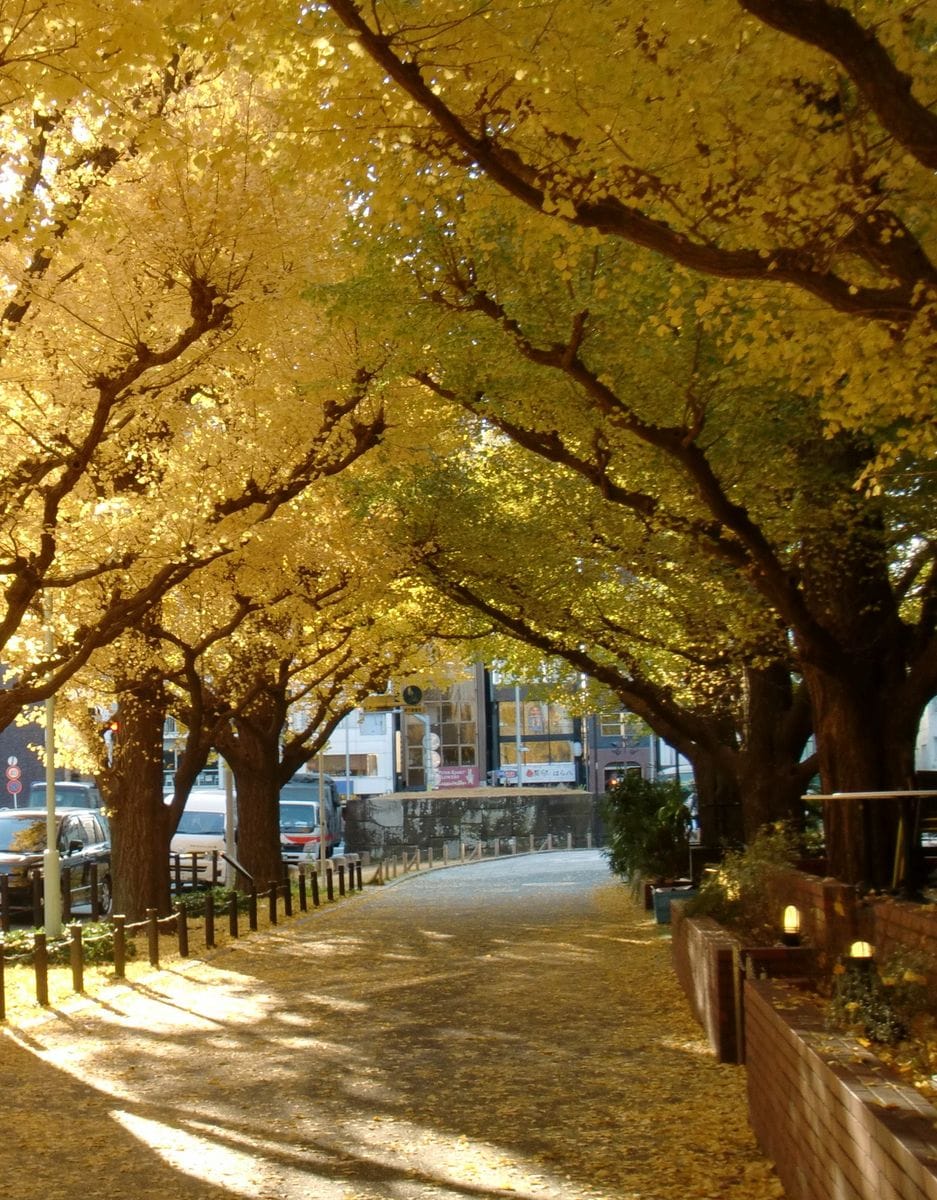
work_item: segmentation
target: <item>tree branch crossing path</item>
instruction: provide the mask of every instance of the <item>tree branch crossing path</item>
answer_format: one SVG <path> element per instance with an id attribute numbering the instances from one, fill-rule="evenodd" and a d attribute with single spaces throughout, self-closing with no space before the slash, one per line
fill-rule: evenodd
<path id="1" fill-rule="evenodd" d="M 485 862 L 400 879 L 211 952 L 202 960 L 177 961 L 5 1026 L 1 1043 L 7 1136 L 2 1154 L 20 1200 L 157 1200 L 492 1200 L 497 1197 L 547 1200 L 767 1200 L 784 1194 L 748 1127 L 743 1068 L 716 1064 L 672 974 L 669 937 L 612 877 L 600 851 L 573 851 Z"/>

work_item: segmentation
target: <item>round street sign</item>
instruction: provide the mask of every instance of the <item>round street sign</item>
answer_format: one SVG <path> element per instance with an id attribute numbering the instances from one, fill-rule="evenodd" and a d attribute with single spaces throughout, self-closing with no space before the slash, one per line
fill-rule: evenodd
<path id="1" fill-rule="evenodd" d="M 22 789 L 23 786 L 21 781 L 17 779 L 10 779 L 7 783 L 6 787 L 9 794 L 14 795 L 18 794 Z"/>
<path id="2" fill-rule="evenodd" d="M 409 685 L 404 687 L 401 694 L 404 704 L 409 705 L 419 705 L 422 699 L 423 693 L 420 687 L 413 685 Z"/>
<path id="3" fill-rule="evenodd" d="M 14 764 L 6 767 L 5 772 L 7 779 L 16 780 L 20 778 L 22 774 L 21 768 Z"/>

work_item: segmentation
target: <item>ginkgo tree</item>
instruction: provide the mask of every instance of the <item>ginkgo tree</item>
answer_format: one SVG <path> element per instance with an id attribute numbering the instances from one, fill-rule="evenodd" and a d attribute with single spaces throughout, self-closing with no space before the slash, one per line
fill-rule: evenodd
<path id="1" fill-rule="evenodd" d="M 566 258 L 581 259 L 606 238 L 641 246 L 718 284 L 701 298 L 675 280 L 672 309 L 691 304 L 727 314 L 744 309 L 726 335 L 726 351 L 768 356 L 826 395 L 826 417 L 835 425 L 890 427 L 897 445 L 934 445 L 935 421 L 929 382 L 933 371 L 935 293 L 933 175 L 937 146 L 935 16 L 932 4 L 871 0 L 855 12 L 830 0 L 710 0 L 703 9 L 672 0 L 613 3 L 588 9 L 566 0 L 546 7 L 422 1 L 414 5 L 327 0 L 335 23 L 320 20 L 320 7 L 308 10 L 309 37 L 319 32 L 321 74 L 331 102 L 372 133 L 361 188 L 386 219 L 411 226 L 422 210 L 479 213 L 496 190 L 528 214 L 527 235 L 535 239 L 545 216 L 567 233 Z"/>
<path id="2" fill-rule="evenodd" d="M 824 784 L 832 791 L 908 786 L 912 777 L 914 740 L 921 709 L 933 690 L 933 555 L 932 482 L 924 465 L 905 456 L 875 494 L 861 487 L 860 478 L 875 449 L 847 430 L 824 438 L 813 397 L 794 394 L 787 381 L 767 378 L 748 367 L 722 365 L 703 332 L 691 322 L 666 338 L 640 338 L 641 316 L 620 293 L 603 308 L 595 276 L 551 285 L 550 271 L 540 272 L 538 294 L 524 294 L 533 258 L 527 248 L 528 275 L 505 253 L 500 267 L 466 258 L 435 273 L 419 340 L 435 352 L 413 371 L 440 403 L 458 404 L 542 459 L 578 476 L 646 531 L 642 554 L 620 560 L 632 574 L 654 576 L 653 555 L 670 555 L 691 578 L 729 574 L 737 597 L 751 592 L 790 638 L 784 649 L 809 692 Z M 868 869 L 858 831 L 836 842 L 835 817 L 829 818 L 831 840 L 858 857 L 836 863 L 846 876 Z M 563 328 L 573 328 L 586 292 L 591 321 L 562 343 Z M 621 339 L 630 315 L 635 340 Z M 707 604 L 710 591 L 700 588 L 699 604 Z M 415 363 L 408 348 L 400 356 Z"/>
<path id="3" fill-rule="evenodd" d="M 556 676 L 575 697 L 583 677 L 596 681 L 690 760 L 695 774 L 703 836 L 709 847 L 739 843 L 769 821 L 801 819 L 802 795 L 817 767 L 806 747 L 812 724 L 805 690 L 793 676 L 784 630 L 743 581 L 691 553 L 671 531 L 656 531 L 602 498 L 574 473 L 553 467 L 479 424 L 473 444 L 386 490 L 370 511 L 368 530 L 374 540 L 409 548 L 407 570 L 415 586 L 446 599 L 424 601 L 427 612 L 454 604 L 477 616 L 476 637 L 485 638 L 485 656 L 511 660 L 523 677 L 538 675 L 537 661 L 562 660 L 567 667 Z"/>
<path id="4" fill-rule="evenodd" d="M 745 579 L 786 630 L 811 701 L 823 787 L 831 791 L 906 787 L 912 781 L 914 736 L 920 712 L 936 688 L 934 530 L 929 500 L 933 444 L 934 180 L 926 156 L 934 85 L 933 24 L 919 5 L 872 4 L 857 18 L 833 4 L 708 4 L 704 14 L 677 3 L 528 8 L 421 5 L 405 9 L 333 0 L 341 28 L 326 25 L 328 86 L 371 134 L 355 184 L 367 201 L 358 211 L 363 240 L 384 244 L 396 283 L 378 284 L 382 316 L 395 307 L 402 320 L 380 326 L 409 370 L 443 402 L 464 406 L 547 460 L 573 471 L 653 526 L 667 528 Z M 867 834 L 846 808 L 827 812 L 832 863 L 845 879 L 884 878 L 887 838 Z M 898 109 L 921 115 L 917 124 L 896 118 Z"/>
<path id="5" fill-rule="evenodd" d="M 196 573 L 147 614 L 146 621 L 97 654 L 64 693 L 61 715 L 71 730 L 70 744 L 84 746 L 80 765 L 97 777 L 112 822 L 114 900 L 121 912 L 137 920 L 151 907 L 164 914 L 170 907 L 169 843 L 194 780 L 214 750 L 226 760 L 235 780 L 238 828 L 238 861 L 261 888 L 282 875 L 278 803 L 280 787 L 315 756 L 340 718 L 368 693 L 383 690 L 390 675 L 420 673 L 432 627 L 414 611 L 410 586 L 399 574 L 394 554 L 374 561 L 358 561 L 352 539 L 334 543 L 335 511 L 319 489 L 263 527 L 243 550 Z M 165 781 L 164 738 L 166 717 L 175 717 L 181 754 L 170 787 Z M 102 740 L 102 712 L 118 730 Z M 310 541 L 307 531 L 313 523 L 319 535 Z"/>
<path id="6" fill-rule="evenodd" d="M 5 165 L 1 193 L 5 219 L 0 264 L 5 297 L 0 334 L 0 383 L 4 415 L 0 477 L 0 648 L 7 672 L 0 710 L 1 726 L 25 706 L 57 691 L 72 673 L 198 565 L 230 552 L 246 528 L 326 469 L 337 470 L 380 436 L 376 407 L 358 421 L 353 414 L 368 384 L 348 347 L 331 350 L 301 291 L 322 268 L 329 224 L 340 219 L 332 185 L 290 187 L 303 139 L 276 138 L 258 80 L 239 68 L 220 74 L 238 39 L 220 30 L 210 6 L 181 13 L 174 3 L 146 7 L 37 2 L 5 7 L 0 75 Z M 261 432 L 270 437 L 268 460 L 253 450 L 235 466 L 231 445 Z M 258 6 L 245 6 L 239 34 L 247 45 Z M 320 237 L 295 239 L 295 229 L 316 227 Z"/>
<path id="7" fill-rule="evenodd" d="M 135 50 L 113 52 L 113 71 L 73 78 L 67 95 L 41 91 L 8 96 L 6 139 L 18 147 L 16 120 L 36 119 L 39 132 L 23 138 L 20 161 L 5 180 L 9 219 L 1 261 L 7 298 L 0 375 L 4 414 L 0 479 L 0 572 L 4 581 L 0 639 L 6 672 L 0 723 L 7 724 L 26 705 L 58 692 L 104 652 L 122 732 L 117 762 L 107 764 L 118 899 L 133 913 L 157 901 L 165 889 L 169 815 L 162 812 L 162 719 L 166 711 L 159 637 L 160 605 L 197 571 L 241 554 L 257 528 L 307 489 L 341 472 L 380 442 L 385 426 L 383 400 L 371 393 L 372 373 L 358 356 L 352 329 L 325 326 L 305 294 L 311 282 L 336 274 L 329 242 L 344 213 L 325 163 L 314 188 L 304 138 L 279 136 L 265 98 L 274 84 L 218 57 L 195 12 L 188 27 L 174 8 L 152 7 L 135 42 L 123 22 L 112 35 Z M 37 72 L 59 62 L 46 41 L 58 28 L 65 48 L 60 70 L 78 72 L 72 42 L 94 64 L 110 45 L 97 26 L 60 26 L 58 8 L 39 4 L 12 38 L 34 36 Z M 26 59 L 11 52 L 0 74 L 8 84 Z M 76 679 L 74 703 L 87 709 L 95 695 Z M 107 22 L 106 8 L 89 4 L 85 11 Z M 303 186 L 293 185 L 301 161 Z"/>
<path id="8" fill-rule="evenodd" d="M 419 654 L 423 641 L 397 629 L 393 584 L 380 563 L 361 571 L 351 542 L 329 546 L 330 514 L 326 507 L 305 496 L 303 521 L 293 513 L 262 531 L 262 561 L 271 581 L 240 579 L 228 605 L 246 604 L 250 593 L 253 611 L 224 638 L 188 642 L 169 627 L 162 632 L 181 668 L 169 684 L 168 707 L 186 730 L 186 739 L 217 750 L 233 773 L 237 798 L 239 863 L 262 885 L 280 878 L 283 870 L 278 807 L 280 788 L 321 750 L 338 721 L 370 692 L 383 690 L 391 672 Z M 200 627 L 208 617 L 210 628 L 224 618 L 225 609 L 214 602 L 200 606 Z M 177 817 L 186 797 L 177 775 L 174 805 Z M 260 605 L 257 599 L 273 587 L 281 591 Z M 304 534 L 313 521 L 320 535 L 311 541 Z"/>

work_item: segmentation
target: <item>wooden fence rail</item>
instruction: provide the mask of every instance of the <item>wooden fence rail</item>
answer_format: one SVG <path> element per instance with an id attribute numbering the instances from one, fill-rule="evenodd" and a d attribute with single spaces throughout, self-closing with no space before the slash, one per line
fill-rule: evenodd
<path id="1" fill-rule="evenodd" d="M 106 932 L 86 937 L 77 921 L 68 927 L 68 937 L 50 947 L 44 930 L 34 932 L 32 947 L 18 952 L 9 952 L 2 934 L 9 932 L 9 910 L 5 876 L 0 878 L 0 1021 L 6 1018 L 6 969 L 10 964 L 32 962 L 37 1002 L 43 1006 L 49 1005 L 48 976 L 51 956 L 67 947 L 74 992 L 84 991 L 85 948 L 89 943 L 111 937 L 114 978 L 125 978 L 127 958 L 132 949 L 131 934 L 141 933 L 145 936 L 149 962 L 156 969 L 160 964 L 160 936 L 175 935 L 178 956 L 188 958 L 190 924 L 196 915 L 201 915 L 206 948 L 216 945 L 216 918 L 220 915 L 216 889 L 203 891 L 204 902 L 201 914 L 190 912 L 188 904 L 194 892 L 183 887 L 171 914 L 160 918 L 155 909 L 148 909 L 145 920 L 129 924 L 121 913 L 110 918 Z M 336 877 L 339 897 L 364 888 L 361 857 L 352 854 L 325 861 L 324 874 L 327 902 L 336 901 Z M 227 916 L 229 938 L 236 939 L 241 935 L 240 912 L 246 906 L 249 931 L 258 930 L 258 892 L 252 881 L 246 893 L 230 890 L 224 894 L 223 911 Z M 396 854 L 379 862 L 373 881 L 380 884 L 407 872 L 435 868 L 432 849 L 424 857 L 419 848 L 403 848 L 398 862 Z M 269 924 L 277 925 L 281 910 L 285 918 L 293 916 L 293 889 L 290 877 L 271 882 L 262 894 L 267 900 Z M 299 912 L 321 906 L 320 863 L 306 875 L 306 864 L 300 864 L 295 874 Z M 572 835 L 558 838 L 550 833 L 540 841 L 529 835 L 529 854 L 558 849 L 564 840 L 566 849 L 572 849 Z M 486 846 L 481 840 L 470 847 L 461 841 L 459 845 L 459 864 L 483 859 Z M 496 856 L 519 853 L 517 839 L 493 839 L 492 847 Z M 173 878 L 185 875 L 177 861 L 172 863 Z M 441 866 L 451 865 L 448 853 L 444 845 Z M 199 863 L 190 856 L 190 869 L 194 879 Z M 221 871 L 214 851 L 213 871 Z"/>
<path id="2" fill-rule="evenodd" d="M 42 929 L 34 931 L 32 946 L 18 953 L 10 953 L 0 936 L 0 1021 L 6 1018 L 6 968 L 13 963 L 31 963 L 34 969 L 36 1001 L 42 1006 L 49 1006 L 49 971 L 52 957 L 67 948 L 71 970 L 72 990 L 79 993 L 84 990 L 84 973 L 87 944 L 109 938 L 113 938 L 112 957 L 115 979 L 126 978 L 126 963 L 133 950 L 132 934 L 140 934 L 146 943 L 149 963 L 155 969 L 160 967 L 161 937 L 175 935 L 176 949 L 180 957 L 189 957 L 190 925 L 199 915 L 202 919 L 205 948 L 216 946 L 216 918 L 220 915 L 215 892 L 205 891 L 201 914 L 190 913 L 186 897 L 179 897 L 171 914 L 160 918 L 156 909 L 149 908 L 143 921 L 128 923 L 124 915 L 116 914 L 109 920 L 107 932 L 83 938 L 81 925 L 76 922 L 69 926 L 66 937 L 51 943 Z M 258 930 L 258 892 L 252 883 L 247 893 L 231 890 L 225 894 L 223 907 L 228 919 L 228 935 L 235 940 L 241 935 L 240 912 L 246 907 L 250 932 Z M 272 881 L 261 895 L 266 899 L 270 925 L 278 924 L 281 913 L 286 919 L 294 915 L 292 879 Z M 298 908 L 302 914 L 321 905 L 317 872 L 313 871 L 307 876 L 305 866 L 301 864 L 296 873 Z M 357 856 L 347 856 L 337 867 L 341 881 L 339 892 L 341 896 L 362 889 L 361 865 Z M 329 865 L 326 870 L 328 900 L 335 901 L 333 869 Z"/>

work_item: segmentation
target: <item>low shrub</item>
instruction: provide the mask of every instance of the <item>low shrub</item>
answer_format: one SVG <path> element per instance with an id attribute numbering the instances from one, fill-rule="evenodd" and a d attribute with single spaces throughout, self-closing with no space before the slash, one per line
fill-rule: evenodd
<path id="1" fill-rule="evenodd" d="M 896 952 L 880 963 L 872 959 L 839 961 L 833 971 L 827 1017 L 831 1027 L 886 1045 L 894 1045 L 904 1040 L 923 1016 L 933 1017 L 937 1012 L 937 1002 L 930 997 L 927 986 L 926 965 L 910 952 Z"/>
<path id="2" fill-rule="evenodd" d="M 207 905 L 207 898 L 210 894 L 213 900 L 215 913 L 223 913 L 229 910 L 231 891 L 223 887 L 214 887 L 194 890 L 180 893 L 175 896 L 175 904 L 182 907 L 189 916 L 198 917 L 204 916 Z M 238 912 L 247 912 L 249 905 L 249 895 L 237 891 Z"/>
<path id="3" fill-rule="evenodd" d="M 719 867 L 704 876 L 697 896 L 686 902 L 687 915 L 710 917 L 752 945 L 771 945 L 778 941 L 779 914 L 776 910 L 774 881 L 792 869 L 799 853 L 799 839 L 792 829 L 782 822 L 761 829 L 744 849 L 727 851 Z"/>
<path id="4" fill-rule="evenodd" d="M 83 960 L 86 965 L 114 962 L 114 931 L 110 922 L 90 922 L 81 926 Z M 9 931 L 3 936 L 4 957 L 32 964 L 33 958 L 35 929 L 18 929 Z M 47 943 L 48 962 L 52 966 L 68 965 L 70 961 L 70 938 L 57 938 Z M 136 945 L 129 937 L 126 941 L 126 959 L 136 958 Z"/>

